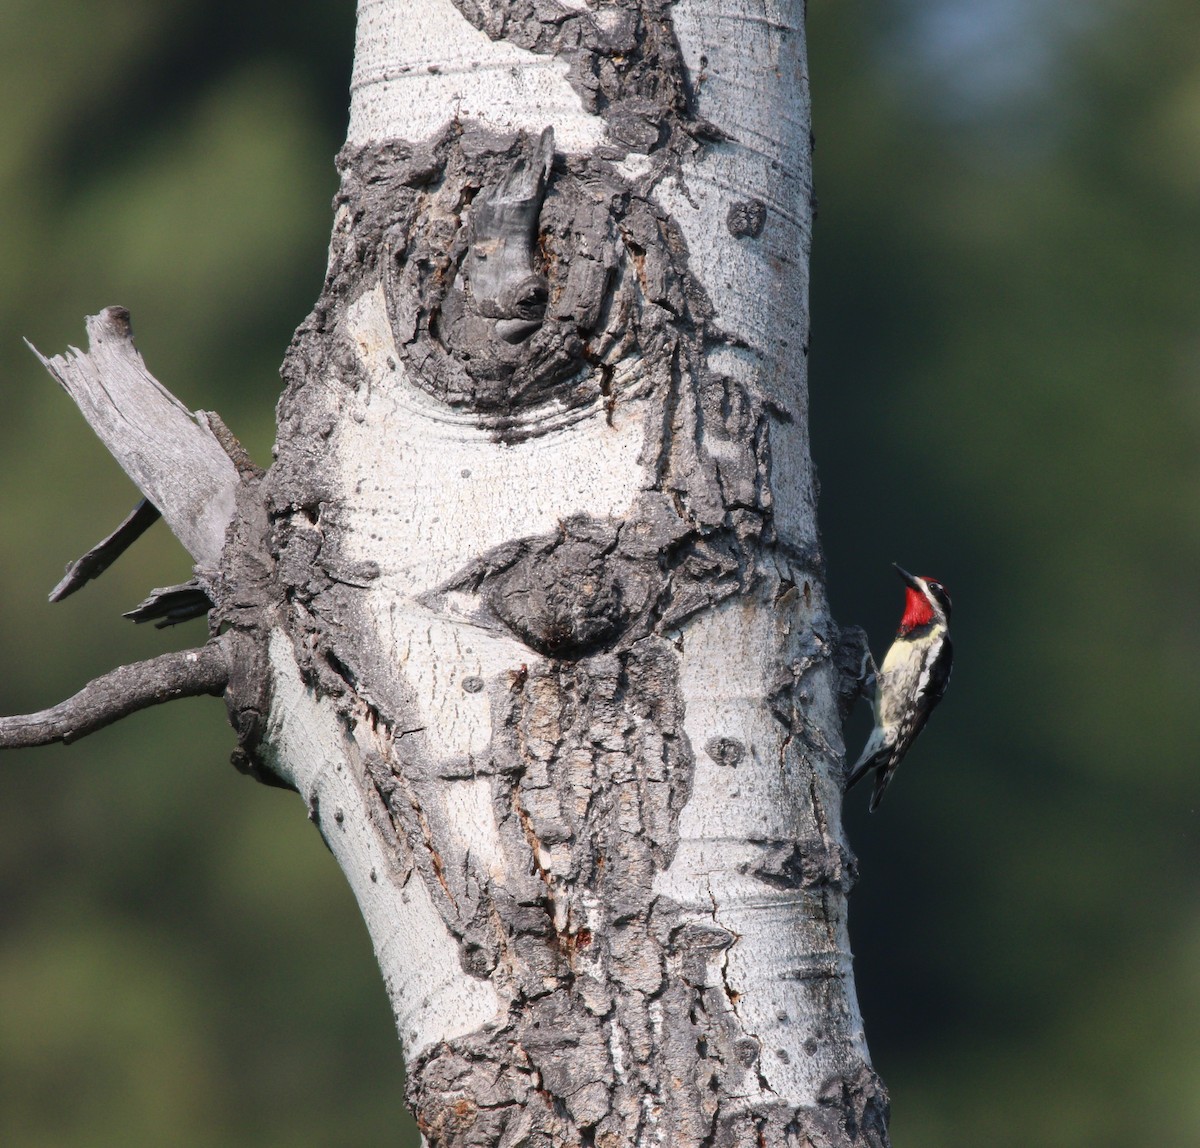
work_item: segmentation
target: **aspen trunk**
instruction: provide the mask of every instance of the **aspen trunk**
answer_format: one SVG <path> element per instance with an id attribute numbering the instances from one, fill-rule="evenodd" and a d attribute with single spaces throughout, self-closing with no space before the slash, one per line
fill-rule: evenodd
<path id="1" fill-rule="evenodd" d="M 408 1101 L 430 1146 L 886 1145 L 886 1094 L 870 1067 L 854 990 L 845 914 L 854 865 L 841 830 L 843 759 L 839 712 L 856 685 L 825 600 L 806 419 L 807 281 L 812 215 L 810 126 L 802 3 L 790 0 L 361 0 L 351 114 L 324 293 L 285 361 L 276 460 L 267 474 L 196 460 L 229 505 L 224 550 L 190 545 L 229 666 L 228 697 L 248 770 L 296 788 L 351 883 L 370 931 L 408 1060 Z M 141 484 L 178 534 L 194 514 Z M 47 362 L 66 384 L 87 372 L 84 356 Z M 121 344 L 113 315 L 93 328 L 93 349 Z"/>

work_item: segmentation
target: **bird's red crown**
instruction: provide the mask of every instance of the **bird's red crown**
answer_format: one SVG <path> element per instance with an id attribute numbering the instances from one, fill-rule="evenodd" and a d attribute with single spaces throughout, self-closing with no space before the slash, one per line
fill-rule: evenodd
<path id="1" fill-rule="evenodd" d="M 930 623 L 934 617 L 934 611 L 933 606 L 927 595 L 911 586 L 905 586 L 905 610 L 901 620 L 899 632 L 903 634 Z"/>

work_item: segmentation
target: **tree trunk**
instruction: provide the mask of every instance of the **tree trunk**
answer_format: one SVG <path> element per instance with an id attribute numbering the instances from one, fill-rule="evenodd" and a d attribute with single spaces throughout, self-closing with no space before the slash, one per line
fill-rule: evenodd
<path id="1" fill-rule="evenodd" d="M 198 560 L 196 585 L 229 675 L 196 677 L 194 693 L 225 687 L 247 770 L 297 789 L 352 885 L 373 940 L 408 1059 L 408 1100 L 430 1145 L 886 1145 L 886 1094 L 870 1067 L 855 995 L 845 920 L 854 866 L 841 829 L 841 711 L 854 694 L 858 636 L 842 640 L 825 604 L 804 391 L 812 161 L 802 5 L 788 0 L 361 0 L 352 103 L 325 290 L 285 361 L 275 464 L 264 477 L 247 464 L 217 420 L 205 419 L 169 463 L 131 450 L 122 418 L 109 445 Z M 94 320 L 90 353 L 46 362 L 74 393 L 98 394 L 102 350 L 145 374 L 116 311 Z M 180 471 L 206 477 L 204 504 L 230 525 L 222 551 L 176 480 Z"/>

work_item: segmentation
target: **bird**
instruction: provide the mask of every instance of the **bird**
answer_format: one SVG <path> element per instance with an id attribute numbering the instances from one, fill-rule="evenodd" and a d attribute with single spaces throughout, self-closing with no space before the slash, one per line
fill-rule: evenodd
<path id="1" fill-rule="evenodd" d="M 876 674 L 874 696 L 875 725 L 864 748 L 846 781 L 847 791 L 872 769 L 877 772 L 869 809 L 874 812 L 900 762 L 911 747 L 944 694 L 951 674 L 953 652 L 949 632 L 951 600 L 944 586 L 934 578 L 915 576 L 893 563 L 906 586 L 904 611 L 895 639 Z"/>

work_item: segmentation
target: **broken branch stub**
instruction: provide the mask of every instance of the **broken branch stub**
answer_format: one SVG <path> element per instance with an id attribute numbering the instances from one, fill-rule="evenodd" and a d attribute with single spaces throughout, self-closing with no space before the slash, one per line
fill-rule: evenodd
<path id="1" fill-rule="evenodd" d="M 215 565 L 223 548 L 226 529 L 233 516 L 239 476 L 236 467 L 208 426 L 202 423 L 147 371 L 132 339 L 129 312 L 122 307 L 110 307 L 86 320 L 90 346 L 86 352 L 71 347 L 66 354 L 47 358 L 29 344 L 34 353 L 76 403 L 85 419 L 143 494 L 160 511 L 167 524 L 199 565 Z"/>
<path id="2" fill-rule="evenodd" d="M 199 579 L 194 578 L 185 583 L 166 587 L 157 587 L 134 609 L 122 616 L 139 624 L 153 621 L 157 629 L 175 625 L 207 614 L 215 606 L 208 591 Z"/>
<path id="3" fill-rule="evenodd" d="M 72 564 L 49 598 L 60 601 L 102 573 L 161 515 L 204 572 L 183 585 L 156 590 L 128 616 L 137 621 L 157 620 L 159 628 L 206 613 L 215 606 L 206 583 L 220 576 L 226 533 L 237 512 L 238 494 L 243 482 L 256 483 L 260 476 L 228 430 L 212 412 L 191 413 L 146 370 L 133 343 L 128 311 L 113 306 L 86 320 L 90 346 L 86 353 L 72 347 L 65 355 L 48 358 L 29 346 L 77 404 L 90 425 L 145 496 L 113 532 Z M 0 749 L 73 741 L 139 710 L 177 698 L 226 692 L 235 659 L 228 650 L 238 637 L 228 632 L 198 649 L 169 654 L 116 669 L 93 680 L 71 698 L 38 713 L 0 718 Z"/>

